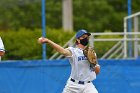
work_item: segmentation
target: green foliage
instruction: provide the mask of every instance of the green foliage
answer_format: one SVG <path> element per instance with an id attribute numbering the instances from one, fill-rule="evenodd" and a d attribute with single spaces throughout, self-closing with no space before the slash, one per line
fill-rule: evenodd
<path id="1" fill-rule="evenodd" d="M 118 41 L 99 41 L 101 42 L 96 41 L 94 42 L 95 44 L 94 43 L 95 49 L 97 53 L 98 58 L 102 57 L 105 53 L 111 49 L 117 42 Z M 100 38 L 105 39 L 103 38 L 108 39 L 111 38 L 109 39 L 114 38 L 118 38 L 119 39 L 123 37 L 119 35 L 111 35 L 113 36 L 109 35 L 107 35 L 103 36 L 96 37 L 98 40 L 98 38 L 102 39 Z"/>
<path id="2" fill-rule="evenodd" d="M 38 39 L 41 35 L 42 32 L 41 29 L 36 29 L 33 31 L 29 29 L 22 28 L 17 31 L 12 31 L 10 30 L 5 32 L 3 31 L 0 32 L 0 35 L 2 38 L 5 46 L 6 52 L 5 56 L 2 58 L 5 60 L 22 60 L 33 59 L 31 60 L 36 59 L 41 59 L 42 53 L 42 49 L 41 49 L 42 47 L 40 43 L 39 45 L 37 41 Z M 63 44 L 66 43 L 74 34 L 75 33 L 70 33 L 62 31 L 61 29 L 59 30 L 47 28 L 47 37 L 54 41 L 55 42 L 61 45 L 65 45 Z M 47 46 L 47 57 L 48 57 L 52 56 L 55 51 L 49 46 Z"/>
<path id="3" fill-rule="evenodd" d="M 51 28 L 62 28 L 62 0 L 47 0 L 46 5 L 46 16 L 47 26 Z"/>
<path id="4" fill-rule="evenodd" d="M 86 29 L 91 32 L 103 32 L 106 30 L 110 30 L 114 32 L 123 31 L 123 17 L 127 16 L 127 0 L 80 0 L 73 0 L 73 14 L 74 30 L 77 31 L 77 30 L 82 28 Z M 11 29 L 19 29 L 22 27 L 31 29 L 40 28 L 41 28 L 41 8 L 41 0 L 1 0 L 0 3 L 0 14 L 1 12 L 0 19 L 0 29 L 4 30 Z M 46 0 L 46 18 L 47 26 L 51 28 L 62 28 L 62 0 Z M 140 1 L 138 0 L 133 0 L 132 3 L 132 13 L 135 13 L 139 11 L 139 5 Z"/>
<path id="5" fill-rule="evenodd" d="M 81 27 L 86 29 L 91 32 L 102 32 L 107 29 L 109 29 L 109 26 L 107 26 L 110 22 L 110 20 L 109 19 L 112 14 L 113 13 L 114 13 L 113 7 L 109 5 L 108 4 L 105 0 L 94 0 L 90 1 L 92 0 L 87 0 L 85 5 L 85 1 L 76 0 L 74 3 L 74 18 L 75 28 L 77 29 L 81 28 Z"/>
<path id="6" fill-rule="evenodd" d="M 1 0 L 0 7 L 0 13 L 1 11 L 0 20 L 0 29 L 5 30 L 9 29 L 13 29 L 15 30 L 20 29 L 20 27 L 28 28 L 32 29 L 37 27 L 41 27 L 41 1 L 35 1 L 37 0 L 32 1 L 28 0 Z"/>
<path id="7" fill-rule="evenodd" d="M 0 33 L 1 36 L 3 40 L 5 46 L 6 52 L 5 57 L 4 55 L 4 59 L 11 60 L 27 59 L 35 59 L 40 58 L 41 53 L 40 49 L 41 51 L 41 47 L 40 47 L 38 43 L 37 45 L 37 39 L 40 35 L 41 37 L 41 30 L 38 29 L 34 31 L 32 31 L 28 29 L 23 28 L 18 31 L 14 31 L 8 30 L 10 31 Z"/>
<path id="8" fill-rule="evenodd" d="M 41 59 L 41 47 L 42 46 L 37 43 L 37 38 L 41 36 L 41 20 L 42 22 L 41 15 L 42 17 L 41 8 L 41 0 L 1 0 L 0 3 L 0 35 L 3 39 L 5 46 L 6 50 L 6 54 L 3 59 Z M 103 32 L 107 30 L 109 30 L 113 32 L 119 32 L 123 31 L 123 18 L 128 15 L 127 14 L 127 0 L 77 0 L 73 0 L 73 18 L 74 30 L 76 31 L 80 29 L 86 29 L 91 32 Z M 46 0 L 46 19 L 47 27 L 47 37 L 54 41 L 55 42 L 61 45 L 63 45 L 75 34 L 73 33 L 69 33 L 62 31 L 62 0 Z M 101 56 L 100 57 L 113 46 L 116 42 L 95 42 L 95 48 L 97 48 L 98 56 Z M 133 0 L 132 3 L 132 13 L 135 13 L 139 11 L 139 6 L 140 0 Z M 47 46 L 47 57 L 50 57 L 55 52 L 51 47 Z M 51 28 L 56 28 L 54 29 L 49 29 Z M 105 46 L 103 45 L 108 44 Z M 55 30 L 58 29 L 60 30 Z M 107 37 L 110 38 L 112 37 Z"/>
<path id="9" fill-rule="evenodd" d="M 62 46 L 70 39 L 71 39 L 72 35 L 73 37 L 75 33 L 73 32 L 66 32 L 61 29 L 57 30 L 56 29 L 52 29 L 48 28 L 47 33 L 47 37 L 56 43 Z M 48 58 L 51 56 L 56 52 L 52 47 L 48 46 L 47 49 L 47 54 Z"/>

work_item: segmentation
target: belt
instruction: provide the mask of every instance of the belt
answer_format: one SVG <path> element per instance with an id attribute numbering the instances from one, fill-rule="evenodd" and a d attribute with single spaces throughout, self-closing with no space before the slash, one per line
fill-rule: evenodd
<path id="1" fill-rule="evenodd" d="M 79 84 L 83 84 L 84 85 L 86 83 L 90 83 L 92 81 L 83 82 L 85 81 L 77 81 L 78 85 Z M 75 80 L 71 78 L 70 80 L 73 82 L 76 82 L 76 80 Z"/>

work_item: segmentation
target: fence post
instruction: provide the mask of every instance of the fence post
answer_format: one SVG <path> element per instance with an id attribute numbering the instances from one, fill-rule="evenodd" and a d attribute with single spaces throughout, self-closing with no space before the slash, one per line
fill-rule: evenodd
<path id="1" fill-rule="evenodd" d="M 46 22 L 45 9 L 46 6 L 45 5 L 46 1 L 45 3 L 46 0 L 42 0 L 42 36 L 45 37 L 46 37 Z M 44 44 L 46 43 L 42 44 L 42 59 L 45 60 L 46 60 L 46 44 Z"/>
<path id="2" fill-rule="evenodd" d="M 136 33 L 138 32 L 138 17 L 136 17 L 138 16 L 134 17 L 134 30 L 135 34 L 134 37 L 135 35 L 134 48 L 134 57 L 137 58 L 138 56 L 138 39 L 137 41 L 138 37 Z"/>
<path id="3" fill-rule="evenodd" d="M 127 37 L 127 21 L 126 23 L 127 19 L 125 17 L 124 20 L 124 38 L 123 43 L 124 41 L 124 58 L 127 58 L 127 39 L 126 41 Z"/>

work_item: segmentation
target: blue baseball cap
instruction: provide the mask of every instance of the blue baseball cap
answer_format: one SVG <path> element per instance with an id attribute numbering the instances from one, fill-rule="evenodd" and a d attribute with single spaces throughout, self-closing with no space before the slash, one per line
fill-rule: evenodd
<path id="1" fill-rule="evenodd" d="M 76 33 L 76 37 L 77 39 L 83 35 L 86 34 L 89 36 L 92 35 L 86 31 L 87 30 L 82 29 L 80 30 Z"/>

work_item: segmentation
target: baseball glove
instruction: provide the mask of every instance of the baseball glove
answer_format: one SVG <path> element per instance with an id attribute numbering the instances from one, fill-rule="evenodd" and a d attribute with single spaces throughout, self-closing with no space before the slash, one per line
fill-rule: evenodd
<path id="1" fill-rule="evenodd" d="M 87 58 L 90 63 L 95 66 L 97 63 L 98 65 L 96 53 L 94 49 L 92 47 L 88 47 L 88 45 L 83 51 L 83 53 Z"/>

